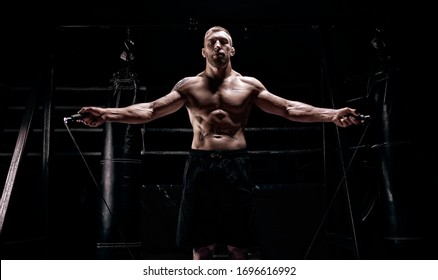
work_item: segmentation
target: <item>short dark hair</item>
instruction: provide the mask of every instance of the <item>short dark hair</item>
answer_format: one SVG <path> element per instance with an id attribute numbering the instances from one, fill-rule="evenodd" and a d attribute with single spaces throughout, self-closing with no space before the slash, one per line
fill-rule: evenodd
<path id="1" fill-rule="evenodd" d="M 233 46 L 232 37 L 230 32 L 225 28 L 221 26 L 214 26 L 210 28 L 205 32 L 204 41 L 206 36 L 207 37 L 210 34 L 214 32 L 223 31 L 227 33 L 230 37 L 230 45 Z"/>

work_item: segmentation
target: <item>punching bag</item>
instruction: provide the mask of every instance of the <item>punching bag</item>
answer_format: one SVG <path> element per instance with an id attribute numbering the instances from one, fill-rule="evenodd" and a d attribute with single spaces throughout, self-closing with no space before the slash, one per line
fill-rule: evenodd
<path id="1" fill-rule="evenodd" d="M 410 248 L 418 238 L 416 222 L 418 200 L 414 190 L 414 177 L 413 172 L 415 159 L 409 123 L 406 96 L 400 85 L 403 84 L 390 62 L 390 56 L 386 53 L 385 42 L 378 36 L 371 42 L 378 53 L 381 68 L 375 72 L 373 85 L 368 96 L 373 108 L 373 120 L 375 124 L 374 133 L 376 142 L 372 147 L 380 177 L 381 193 L 383 241 L 384 241 L 386 257 L 390 259 L 411 258 Z"/>
<path id="2" fill-rule="evenodd" d="M 104 135 L 101 165 L 101 184 L 102 200 L 98 203 L 97 242 L 97 259 L 139 259 L 141 254 L 140 211 L 140 199 L 141 181 L 140 177 L 141 159 L 141 126 L 111 122 L 106 122 L 104 128 Z M 122 60 L 123 66 L 121 70 L 113 75 L 113 92 L 108 101 L 108 107 L 124 107 L 137 103 L 137 86 L 136 75 L 130 71 L 133 59 L 132 48 L 133 43 L 130 39 L 128 29 L 128 38 L 125 44 L 125 49 L 120 57 Z"/>

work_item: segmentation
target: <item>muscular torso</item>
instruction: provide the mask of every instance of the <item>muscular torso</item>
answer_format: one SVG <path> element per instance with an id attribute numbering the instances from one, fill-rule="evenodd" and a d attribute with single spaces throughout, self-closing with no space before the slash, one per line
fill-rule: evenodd
<path id="1" fill-rule="evenodd" d="M 222 80 L 216 80 L 203 76 L 202 73 L 198 76 L 184 79 L 179 86 L 178 90 L 185 98 L 190 120 L 193 127 L 193 135 L 192 148 L 203 150 L 229 150 L 246 148 L 246 141 L 244 135 L 244 131 L 250 111 L 251 105 L 258 90 L 250 78 L 245 78 L 235 72 L 232 75 Z"/>

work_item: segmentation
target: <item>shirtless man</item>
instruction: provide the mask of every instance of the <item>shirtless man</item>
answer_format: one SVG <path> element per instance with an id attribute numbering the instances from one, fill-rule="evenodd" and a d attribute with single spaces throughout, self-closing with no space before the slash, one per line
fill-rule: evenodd
<path id="1" fill-rule="evenodd" d="M 180 209 L 177 236 L 177 245 L 193 248 L 193 259 L 210 259 L 218 244 L 226 245 L 230 259 L 246 259 L 251 233 L 251 219 L 253 212 L 253 194 L 254 188 L 251 178 L 250 164 L 244 132 L 251 109 L 253 105 L 268 113 L 278 115 L 295 122 L 331 122 L 340 127 L 360 124 L 356 110 L 348 107 L 337 109 L 316 107 L 305 103 L 285 99 L 269 92 L 261 82 L 255 78 L 244 76 L 232 69 L 231 58 L 235 53 L 231 35 L 224 27 L 214 26 L 205 32 L 202 55 L 206 60 L 205 70 L 195 76 L 184 78 L 178 82 L 168 94 L 151 102 L 136 104 L 121 108 L 84 107 L 78 113 L 83 115 L 81 121 L 87 125 L 95 127 L 107 122 L 116 122 L 134 124 L 146 123 L 173 113 L 185 106 L 193 129 L 193 138 L 185 169 L 183 192 Z"/>

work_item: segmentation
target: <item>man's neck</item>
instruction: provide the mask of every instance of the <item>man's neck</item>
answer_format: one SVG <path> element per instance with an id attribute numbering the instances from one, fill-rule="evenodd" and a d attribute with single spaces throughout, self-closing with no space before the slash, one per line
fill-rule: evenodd
<path id="1" fill-rule="evenodd" d="M 233 70 L 232 69 L 231 64 L 228 64 L 224 67 L 220 68 L 211 66 L 212 65 L 207 64 L 205 71 L 206 76 L 207 76 L 214 79 L 224 79 L 232 74 Z"/>

